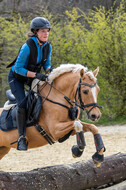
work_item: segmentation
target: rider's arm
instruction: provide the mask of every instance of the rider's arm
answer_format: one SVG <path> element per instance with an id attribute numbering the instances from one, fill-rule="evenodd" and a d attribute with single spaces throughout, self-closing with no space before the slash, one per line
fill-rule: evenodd
<path id="1" fill-rule="evenodd" d="M 26 67 L 28 63 L 30 53 L 30 49 L 28 45 L 25 43 L 20 50 L 19 54 L 15 63 L 14 70 L 17 74 L 19 74 L 23 76 L 27 76 L 28 69 L 27 71 Z"/>
<path id="2" fill-rule="evenodd" d="M 20 51 L 14 67 L 15 72 L 18 74 L 20 74 L 20 75 L 29 77 L 34 78 L 36 74 L 35 72 L 29 71 L 26 69 L 26 65 L 27 66 L 30 53 L 30 49 L 28 45 L 25 43 L 22 47 Z M 43 67 L 46 72 L 48 71 L 51 65 L 51 53 L 52 49 L 51 44 L 49 48 L 50 52 L 46 62 Z"/>

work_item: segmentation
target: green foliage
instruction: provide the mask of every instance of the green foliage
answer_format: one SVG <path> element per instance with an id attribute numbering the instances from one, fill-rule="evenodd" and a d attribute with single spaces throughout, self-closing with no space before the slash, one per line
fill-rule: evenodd
<path id="1" fill-rule="evenodd" d="M 1 42 L 2 42 L 0 47 L 0 51 L 2 55 L 0 58 L 1 59 L 3 64 L 7 65 L 9 61 L 11 61 L 15 56 L 19 50 L 19 47 L 24 43 L 27 38 L 27 33 L 29 25 L 24 22 L 20 16 L 19 14 L 17 17 L 12 17 L 9 21 L 1 17 L 0 16 L 1 27 L 0 25 L 1 32 L 0 36 Z"/>
<path id="2" fill-rule="evenodd" d="M 54 52 L 56 57 L 55 58 L 60 64 L 63 63 L 82 63 L 85 57 L 85 53 L 84 55 L 85 49 L 84 40 L 86 36 L 85 37 L 85 32 L 81 23 L 76 20 L 78 20 L 80 16 L 78 16 L 77 10 L 74 8 L 71 14 L 67 10 L 66 14 L 59 23 L 55 25 L 51 34 L 52 34 L 52 38 L 53 40 L 51 42 L 53 45 Z"/>
<path id="3" fill-rule="evenodd" d="M 24 43 L 27 37 L 26 36 L 28 30 L 29 24 L 26 24 L 18 14 L 15 18 L 12 14 L 12 18 L 9 19 L 11 20 L 7 20 L 4 18 L 0 17 L 0 32 L 1 30 L 0 37 L 0 90 L 2 97 L 1 95 L 0 103 L 2 107 L 2 105 L 6 98 L 5 95 L 5 91 L 8 87 L 7 79 L 8 71 L 6 68 L 7 65 L 13 61 L 17 54 L 21 45 Z"/>
<path id="4" fill-rule="evenodd" d="M 88 62 L 91 66 L 95 66 L 100 65 L 99 83 L 101 88 L 100 99 L 100 103 L 104 105 L 105 112 L 104 110 L 103 114 L 111 119 L 121 115 L 125 115 L 126 107 L 126 50 L 126 14 L 124 11 L 123 3 L 116 9 L 115 13 L 112 9 L 106 12 L 103 6 L 94 12 L 91 12 L 90 17 L 86 18 L 90 26 L 90 30 L 88 32 L 86 41 L 87 47 L 87 52 L 89 60 Z"/>
<path id="5" fill-rule="evenodd" d="M 115 11 L 112 7 L 108 12 L 104 7 L 100 7 L 100 8 L 90 12 L 87 17 L 81 10 L 73 8 L 73 11 L 67 11 L 62 15 L 57 15 L 55 16 L 50 14 L 46 11 L 43 11 L 41 16 L 48 18 L 51 23 L 52 27 L 49 38 L 53 48 L 52 55 L 52 65 L 54 64 L 56 68 L 59 64 L 68 63 L 79 63 L 84 65 L 88 62 L 88 67 L 93 70 L 100 66 L 100 71 L 98 77 L 98 83 L 100 87 L 100 91 L 98 99 L 99 104 L 104 106 L 102 113 L 103 117 L 111 120 L 117 117 L 125 116 L 126 108 L 126 22 L 125 3 L 123 0 L 119 7 L 118 6 Z M 0 69 L 0 80 L 2 80 L 2 84 L 1 88 L 6 87 L 8 83 L 3 84 L 5 80 L 5 76 L 7 77 L 6 65 L 15 57 L 20 47 L 25 41 L 27 39 L 26 34 L 29 30 L 30 20 L 27 22 L 22 19 L 19 14 L 16 18 L 13 14 L 12 19 L 8 20 L 0 17 L 1 28 L 0 41 L 1 41 L 0 48 L 0 58 L 1 62 Z"/>
<path id="6" fill-rule="evenodd" d="M 83 64 L 88 63 L 88 67 L 92 69 L 92 70 L 100 66 L 100 71 L 98 77 L 98 82 L 101 89 L 98 100 L 100 104 L 104 106 L 103 112 L 103 117 L 107 117 L 110 121 L 111 120 L 120 115 L 125 115 L 126 107 L 126 44 L 126 14 L 124 10 L 124 6 L 123 1 L 118 8 L 114 11 L 112 7 L 109 11 L 106 11 L 104 7 L 100 7 L 100 8 L 90 12 L 89 16 L 87 16 L 80 10 L 74 9 L 70 12 L 66 11 L 67 17 L 63 17 L 65 18 L 55 26 L 55 33 L 52 34 L 52 41 L 54 50 L 54 54 L 56 62 L 63 63 L 68 63 L 66 62 L 75 63 L 79 63 Z"/>

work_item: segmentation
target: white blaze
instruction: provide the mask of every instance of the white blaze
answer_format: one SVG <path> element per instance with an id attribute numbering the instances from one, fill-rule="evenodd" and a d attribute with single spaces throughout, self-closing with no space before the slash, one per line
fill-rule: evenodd
<path id="1" fill-rule="evenodd" d="M 91 89 L 93 96 L 95 104 L 97 102 L 96 93 L 96 87 L 94 87 Z"/>

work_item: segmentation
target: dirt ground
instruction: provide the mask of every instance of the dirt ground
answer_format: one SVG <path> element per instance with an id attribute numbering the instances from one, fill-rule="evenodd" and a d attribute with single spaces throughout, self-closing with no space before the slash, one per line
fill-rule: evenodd
<path id="1" fill-rule="evenodd" d="M 73 158 L 71 152 L 71 147 L 76 144 L 76 138 L 75 136 L 71 137 L 66 141 L 64 143 L 58 144 L 60 143 L 56 143 L 53 145 L 49 145 L 35 149 L 28 150 L 27 152 L 21 152 L 14 149 L 11 149 L 9 153 L 0 161 L 0 171 L 15 172 L 28 171 L 37 168 L 54 165 L 65 164 L 73 163 L 79 161 L 86 161 L 92 157 L 92 156 L 96 151 L 94 143 L 93 135 L 90 133 L 85 133 L 86 146 L 85 150 L 83 154 L 80 158 Z M 102 126 L 98 127 L 100 133 L 103 139 L 104 144 L 106 148 L 105 156 L 108 156 L 119 152 L 126 153 L 126 125 L 122 125 L 118 126 L 117 125 L 113 126 Z"/>

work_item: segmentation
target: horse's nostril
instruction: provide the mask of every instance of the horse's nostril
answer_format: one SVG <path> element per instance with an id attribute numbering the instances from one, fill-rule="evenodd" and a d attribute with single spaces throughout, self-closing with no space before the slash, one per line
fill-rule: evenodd
<path id="1" fill-rule="evenodd" d="M 98 117 L 94 114 L 92 114 L 91 117 L 92 120 L 94 120 Z"/>

